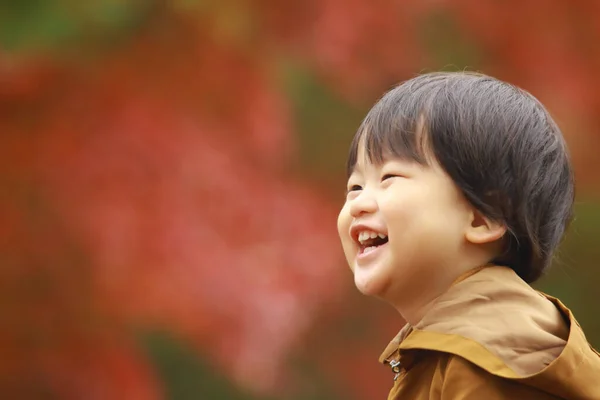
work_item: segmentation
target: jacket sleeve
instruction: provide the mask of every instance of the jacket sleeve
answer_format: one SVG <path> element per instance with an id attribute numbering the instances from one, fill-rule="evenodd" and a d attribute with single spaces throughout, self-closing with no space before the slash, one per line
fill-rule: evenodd
<path id="1" fill-rule="evenodd" d="M 530 386 L 517 382 L 495 376 L 489 373 L 464 359 L 457 356 L 450 356 L 442 374 L 441 391 L 441 400 L 478 400 L 482 399 L 489 400 L 529 399 L 542 400 L 555 400 L 560 398 L 548 394 Z"/>

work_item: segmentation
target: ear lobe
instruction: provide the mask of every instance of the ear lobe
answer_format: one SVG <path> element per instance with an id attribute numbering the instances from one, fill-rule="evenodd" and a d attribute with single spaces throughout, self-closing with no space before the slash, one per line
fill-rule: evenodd
<path id="1" fill-rule="evenodd" d="M 471 222 L 465 234 L 465 238 L 470 242 L 474 244 L 482 244 L 495 242 L 503 237 L 507 230 L 506 226 L 503 223 L 494 221 L 486 217 L 480 212 L 476 210 L 473 210 Z"/>

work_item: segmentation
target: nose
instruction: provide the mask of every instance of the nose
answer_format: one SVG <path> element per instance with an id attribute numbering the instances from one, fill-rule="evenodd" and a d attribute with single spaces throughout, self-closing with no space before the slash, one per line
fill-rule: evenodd
<path id="1" fill-rule="evenodd" d="M 371 191 L 363 189 L 355 198 L 350 201 L 350 214 L 355 218 L 359 217 L 362 215 L 376 212 L 378 208 L 378 205 L 375 198 L 371 192 Z"/>

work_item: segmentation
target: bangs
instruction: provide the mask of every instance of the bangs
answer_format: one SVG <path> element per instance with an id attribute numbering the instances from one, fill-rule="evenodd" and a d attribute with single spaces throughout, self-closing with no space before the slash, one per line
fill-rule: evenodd
<path id="1" fill-rule="evenodd" d="M 380 164 L 391 158 L 413 161 L 423 165 L 428 165 L 430 160 L 429 156 L 434 154 L 436 138 L 429 138 L 432 134 L 431 121 L 439 118 L 432 114 L 436 108 L 435 103 L 439 93 L 443 88 L 446 77 L 442 74 L 434 74 L 425 79 L 408 81 L 387 92 L 371 109 L 360 126 L 351 145 L 347 165 L 347 175 L 351 175 L 358 161 L 359 148 L 364 145 L 366 160 L 375 164 Z"/>
<path id="2" fill-rule="evenodd" d="M 397 104 L 392 107 L 383 98 L 367 115 L 360 126 L 351 144 L 347 164 L 347 176 L 351 175 L 358 161 L 359 148 L 363 147 L 366 161 L 379 165 L 390 159 L 398 159 L 412 161 L 426 166 L 428 159 L 426 150 L 427 134 L 428 130 L 425 126 L 426 112 L 422 108 L 406 109 Z"/>

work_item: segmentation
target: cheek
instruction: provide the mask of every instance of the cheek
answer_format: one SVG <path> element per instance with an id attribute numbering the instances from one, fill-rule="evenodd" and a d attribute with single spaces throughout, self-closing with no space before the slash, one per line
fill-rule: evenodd
<path id="1" fill-rule="evenodd" d="M 453 210 L 445 193 L 438 193 L 427 188 L 414 188 L 414 190 L 406 191 L 402 193 L 391 193 L 382 204 L 381 210 L 390 231 L 395 237 L 399 236 L 411 241 L 417 240 L 421 240 L 428 235 L 436 235 L 455 227 L 456 224 Z"/>
<path id="2" fill-rule="evenodd" d="M 342 247 L 343 252 L 346 259 L 350 267 L 352 268 L 353 262 L 353 258 L 355 254 L 354 244 L 349 235 L 349 231 L 352 221 L 352 217 L 347 206 L 344 206 L 338 215 L 337 224 L 338 233 Z"/>
<path id="3" fill-rule="evenodd" d="M 421 197 L 416 192 L 401 192 L 403 193 L 389 191 L 384 195 L 380 201 L 380 210 L 381 214 L 384 219 L 388 229 L 392 230 L 403 229 L 401 228 L 406 227 L 412 223 L 411 221 L 418 219 L 423 210 Z"/>
<path id="4" fill-rule="evenodd" d="M 344 241 L 348 235 L 349 230 L 352 219 L 348 209 L 348 207 L 346 203 L 341 210 L 338 216 L 337 223 L 338 234 L 341 240 Z"/>

